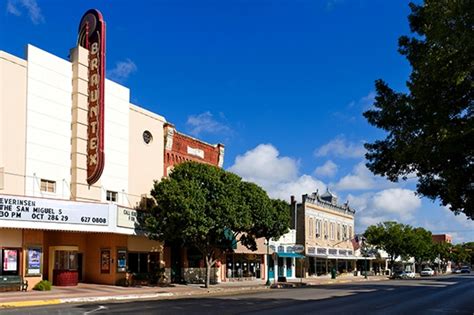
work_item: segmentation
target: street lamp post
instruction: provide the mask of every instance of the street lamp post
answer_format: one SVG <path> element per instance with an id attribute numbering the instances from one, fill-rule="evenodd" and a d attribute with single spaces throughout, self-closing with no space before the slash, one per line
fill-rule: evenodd
<path id="1" fill-rule="evenodd" d="M 361 248 L 361 252 L 364 258 L 364 278 L 366 279 L 368 278 L 367 263 L 367 258 L 369 254 L 368 249 L 366 245 L 365 238 L 361 238 L 362 244 Z"/>

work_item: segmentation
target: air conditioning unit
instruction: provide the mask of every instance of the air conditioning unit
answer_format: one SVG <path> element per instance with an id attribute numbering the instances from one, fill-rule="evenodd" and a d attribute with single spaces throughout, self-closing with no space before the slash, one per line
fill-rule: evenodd
<path id="1" fill-rule="evenodd" d="M 319 238 L 320 236 L 320 234 L 318 233 L 316 233 L 316 237 Z"/>
<path id="2" fill-rule="evenodd" d="M 328 235 L 325 235 L 324 238 L 327 239 L 328 239 Z"/>

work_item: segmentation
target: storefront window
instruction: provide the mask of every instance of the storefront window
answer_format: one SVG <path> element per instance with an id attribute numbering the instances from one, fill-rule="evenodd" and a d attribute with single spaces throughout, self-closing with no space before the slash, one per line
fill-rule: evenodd
<path id="1" fill-rule="evenodd" d="M 148 253 L 128 253 L 128 270 L 129 272 L 138 273 L 147 273 L 148 271 Z"/>
<path id="2" fill-rule="evenodd" d="M 117 272 L 126 272 L 127 268 L 127 251 L 125 250 L 118 250 L 117 253 Z"/>
<path id="3" fill-rule="evenodd" d="M 106 274 L 110 273 L 110 250 L 106 249 L 105 250 L 101 250 L 101 273 Z"/>
<path id="4" fill-rule="evenodd" d="M 188 248 L 187 253 L 188 267 L 191 268 L 198 268 L 200 267 L 200 263 L 203 258 L 202 254 L 196 249 L 194 248 Z"/>
<path id="5" fill-rule="evenodd" d="M 31 247 L 27 249 L 27 263 L 26 261 L 27 267 L 27 275 L 31 275 L 32 276 L 41 274 L 41 268 L 42 252 L 42 248 L 38 247 Z"/>
<path id="6" fill-rule="evenodd" d="M 227 268 L 227 278 L 241 278 L 250 277 L 261 278 L 261 257 L 256 255 L 235 254 L 227 256 L 226 264 Z"/>
<path id="7" fill-rule="evenodd" d="M 2 266 L 1 273 L 5 275 L 18 275 L 19 273 L 19 250 L 17 249 L 2 249 Z"/>
<path id="8" fill-rule="evenodd" d="M 77 270 L 77 251 L 56 251 L 55 254 L 55 269 L 58 270 Z"/>

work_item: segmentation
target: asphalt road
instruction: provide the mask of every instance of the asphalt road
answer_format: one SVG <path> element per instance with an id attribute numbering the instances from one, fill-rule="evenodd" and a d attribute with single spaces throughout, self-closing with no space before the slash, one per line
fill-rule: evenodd
<path id="1" fill-rule="evenodd" d="M 363 282 L 348 284 L 326 285 L 294 289 L 279 289 L 250 294 L 226 296 L 214 296 L 207 298 L 191 298 L 170 300 L 148 301 L 87 305 L 62 305 L 34 308 L 6 310 L 0 310 L 1 314 L 95 314 L 236 314 L 379 314 L 474 314 L 474 274 L 464 274 L 408 280 L 396 280 L 372 282 Z"/>

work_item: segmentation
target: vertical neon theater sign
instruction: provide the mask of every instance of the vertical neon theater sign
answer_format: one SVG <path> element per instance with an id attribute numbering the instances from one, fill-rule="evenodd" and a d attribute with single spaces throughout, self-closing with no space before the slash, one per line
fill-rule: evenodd
<path id="1" fill-rule="evenodd" d="M 79 28 L 78 44 L 89 51 L 88 92 L 88 121 L 87 162 L 87 181 L 90 186 L 98 181 L 104 169 L 104 92 L 105 70 L 105 23 L 101 14 L 98 10 L 92 9 L 86 12 L 81 20 Z"/>

